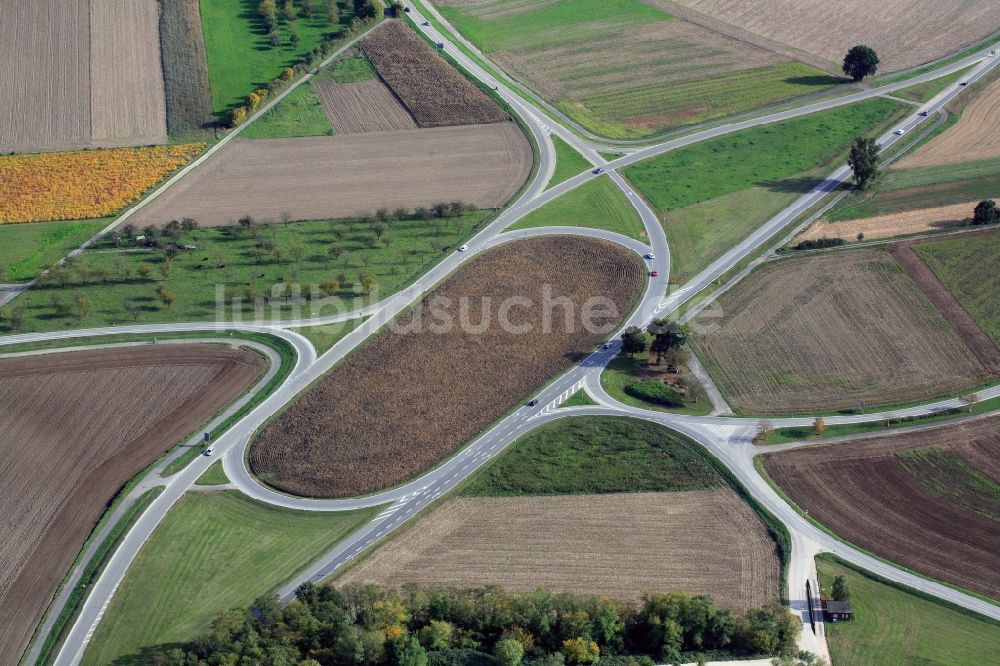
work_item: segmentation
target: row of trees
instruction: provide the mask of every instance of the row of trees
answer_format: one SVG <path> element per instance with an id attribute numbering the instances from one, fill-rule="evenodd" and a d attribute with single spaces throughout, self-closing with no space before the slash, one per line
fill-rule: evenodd
<path id="1" fill-rule="evenodd" d="M 618 666 L 650 666 L 654 663 L 676 663 L 698 652 L 750 655 L 794 655 L 801 624 L 781 604 L 772 604 L 740 614 L 716 608 L 710 597 L 678 593 L 647 595 L 639 605 L 590 596 L 566 594 L 554 595 L 544 590 L 521 595 L 508 593 L 496 587 L 468 589 L 406 588 L 401 594 L 372 586 L 349 586 L 342 589 L 305 583 L 296 593 L 296 600 L 282 608 L 274 596 L 258 598 L 251 607 L 220 612 L 207 633 L 187 645 L 158 654 L 152 663 L 162 665 L 260 663 L 293 666 L 550 666 L 600 663 Z"/>

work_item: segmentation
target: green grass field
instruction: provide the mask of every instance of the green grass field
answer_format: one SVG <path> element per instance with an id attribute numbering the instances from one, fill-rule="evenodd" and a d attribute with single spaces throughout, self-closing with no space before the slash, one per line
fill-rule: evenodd
<path id="1" fill-rule="evenodd" d="M 228 227 L 205 228 L 183 234 L 176 242 L 196 245 L 198 249 L 182 252 L 169 262 L 169 275 L 164 277 L 165 253 L 154 249 L 116 249 L 109 242 L 81 254 L 67 273 L 65 287 L 55 280 L 22 295 L 14 302 L 24 309 L 23 332 L 138 322 L 191 321 L 216 319 L 216 293 L 226 294 L 226 288 L 244 304 L 242 319 L 305 317 L 333 314 L 397 292 L 438 261 L 493 213 L 475 210 L 458 217 L 439 220 L 406 220 L 389 222 L 381 241 L 376 240 L 377 224 L 357 221 L 314 221 L 261 225 L 256 241 L 247 234 L 234 239 Z M 305 300 L 311 285 L 319 285 L 344 275 L 332 299 Z M 361 274 L 373 276 L 378 286 L 369 296 L 361 292 Z M 279 259 L 267 251 L 255 257 L 258 242 L 271 243 L 283 253 Z M 302 298 L 285 298 L 283 292 L 288 283 L 302 285 Z M 10 331 L 10 305 L 0 311 L 0 333 Z M 160 284 L 177 297 L 169 308 L 157 294 Z M 247 290 L 259 299 L 269 296 L 256 313 L 247 296 Z M 54 296 L 66 303 L 63 313 L 51 302 Z M 149 278 L 140 277 L 141 263 L 151 268 Z M 336 259 L 327 253 L 332 246 L 343 252 Z M 88 302 L 84 311 L 77 307 L 77 296 Z M 136 305 L 134 319 L 126 304 Z M 99 273 L 103 269 L 108 271 L 107 283 Z M 76 267 L 86 268 L 85 280 Z"/>
<path id="2" fill-rule="evenodd" d="M 579 389 L 558 407 L 566 407 L 589 406 L 598 404 L 582 389 Z"/>
<path id="3" fill-rule="evenodd" d="M 368 59 L 362 55 L 341 59 L 319 74 L 314 80 L 321 80 L 327 76 L 340 83 L 352 83 L 377 78 L 378 74 L 374 67 Z"/>
<path id="4" fill-rule="evenodd" d="M 477 16 L 474 7 L 467 8 L 439 6 L 438 10 L 447 20 L 460 29 L 464 36 L 486 54 L 502 50 L 530 49 L 539 44 L 575 43 L 601 38 L 609 32 L 669 19 L 670 14 L 633 0 L 558 0 L 548 3 L 539 3 L 538 9 L 503 13 L 501 17 L 488 19 Z M 514 0 L 507 5 L 527 4 Z"/>
<path id="5" fill-rule="evenodd" d="M 319 99 L 311 85 L 307 84 L 297 88 L 276 106 L 244 129 L 242 136 L 248 138 L 275 138 L 334 135 L 335 131 L 323 108 Z"/>
<path id="6" fill-rule="evenodd" d="M 820 555 L 816 560 L 821 585 L 828 591 L 836 575 L 845 575 L 851 594 L 855 619 L 849 622 L 827 623 L 825 629 L 832 663 L 842 666 L 895 666 L 901 664 L 928 666 L 978 666 L 997 662 L 1000 657 L 1000 626 L 991 622 L 885 583 L 842 564 L 829 555 Z"/>
<path id="7" fill-rule="evenodd" d="M 994 342 L 1000 345 L 1000 310 L 997 306 L 997 295 L 1000 291 L 1000 273 L 997 269 L 1000 264 L 1000 232 L 983 235 L 964 236 L 913 246 L 918 254 L 931 268 L 943 284 L 951 291 L 962 306 Z"/>
<path id="8" fill-rule="evenodd" d="M 895 101 L 883 99 L 874 99 L 861 103 L 751 129 L 706 141 L 656 157 L 626 168 L 625 173 L 659 212 L 665 213 L 751 187 L 765 187 L 778 192 L 800 187 L 794 177 L 830 162 L 844 153 L 855 137 L 867 134 L 893 116 L 902 107 Z"/>
<path id="9" fill-rule="evenodd" d="M 551 136 L 557 158 L 554 173 L 547 187 L 552 187 L 592 167 L 586 159 L 557 136 Z"/>
<path id="10" fill-rule="evenodd" d="M 110 223 L 112 218 L 90 220 L 64 221 L 0 225 L 0 265 L 3 269 L 3 275 L 0 275 L 0 283 L 8 282 L 13 283 L 31 281 L 38 273 L 63 257 Z"/>
<path id="11" fill-rule="evenodd" d="M 609 93 L 585 97 L 578 101 L 564 100 L 556 104 L 562 111 L 592 131 L 616 139 L 637 139 L 654 134 L 669 126 L 691 125 L 732 115 L 780 101 L 824 90 L 839 83 L 839 79 L 797 62 L 784 62 L 758 68 L 703 77 L 681 82 L 641 86 L 625 94 Z M 654 120 L 647 124 L 634 120 L 648 116 Z"/>
<path id="12" fill-rule="evenodd" d="M 471 481 L 463 494 L 474 496 L 557 495 L 627 492 L 658 492 L 696 490 L 718 487 L 725 484 L 701 448 L 661 426 L 634 419 L 611 417 L 576 417 L 547 424 L 521 438 L 504 454 Z"/>
<path id="13" fill-rule="evenodd" d="M 949 165 L 924 167 L 901 170 L 891 169 L 885 172 L 869 192 L 852 192 L 840 203 L 824 215 L 824 220 L 836 221 L 870 217 L 892 213 L 975 201 L 1000 196 L 1000 159 L 996 158 Z"/>
<path id="14" fill-rule="evenodd" d="M 302 327 L 291 329 L 307 338 L 313 345 L 318 356 L 324 353 L 367 319 L 363 317 L 343 322 Z"/>
<path id="15" fill-rule="evenodd" d="M 946 88 L 957 82 L 967 75 L 972 66 L 954 73 L 925 83 L 919 84 L 897 91 L 894 95 L 902 98 L 920 102 L 926 102 L 930 100 Z"/>
<path id="16" fill-rule="evenodd" d="M 544 206 L 530 213 L 508 229 L 513 230 L 547 226 L 575 226 L 607 230 L 645 241 L 646 235 L 641 219 L 624 194 L 608 177 L 600 176 L 553 200 Z"/>
<path id="17" fill-rule="evenodd" d="M 222 461 L 218 460 L 211 465 L 202 476 L 197 479 L 196 485 L 211 486 L 223 485 L 228 484 L 230 480 L 226 475 L 223 469 Z"/>
<path id="18" fill-rule="evenodd" d="M 677 150 L 626 168 L 624 172 L 658 213 L 671 246 L 672 274 L 681 282 L 689 280 L 716 258 L 810 189 L 842 158 L 854 137 L 874 132 L 889 124 L 906 111 L 904 106 L 890 100 L 878 99 L 851 106 L 744 131 Z"/>
<path id="19" fill-rule="evenodd" d="M 249 93 L 277 77 L 283 67 L 291 67 L 299 62 L 327 36 L 341 34 L 353 16 L 347 6 L 342 5 L 339 24 L 331 24 L 321 9 L 310 19 L 300 14 L 294 26 L 301 42 L 296 46 L 289 44 L 289 26 L 283 19 L 278 31 L 282 44 L 272 48 L 257 11 L 258 0 L 201 0 L 200 6 L 214 110 L 220 119 L 231 109 L 244 103 Z"/>
<path id="20" fill-rule="evenodd" d="M 148 664 L 152 648 L 190 640 L 192 636 L 203 634 L 217 611 L 249 604 L 255 597 L 272 591 L 351 532 L 372 518 L 380 508 L 330 514 L 278 509 L 259 504 L 234 491 L 211 493 L 188 493 L 177 502 L 142 549 L 117 592 L 84 655 L 83 664 Z"/>
<path id="21" fill-rule="evenodd" d="M 690 386 L 686 404 L 682 407 L 670 408 L 655 404 L 633 396 L 625 392 L 625 387 L 641 380 L 638 374 L 643 365 L 643 360 L 626 355 L 618 355 L 601 373 L 601 385 L 608 394 L 627 405 L 658 411 L 692 415 L 707 415 L 712 409 L 711 403 L 699 385 Z"/>

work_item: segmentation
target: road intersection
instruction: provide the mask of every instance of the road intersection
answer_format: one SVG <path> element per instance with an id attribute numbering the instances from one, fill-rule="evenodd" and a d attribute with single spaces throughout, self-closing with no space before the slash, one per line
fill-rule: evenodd
<path id="1" fill-rule="evenodd" d="M 246 467 L 246 449 L 259 427 L 359 345 L 473 256 L 501 243 L 529 236 L 556 234 L 584 235 L 616 242 L 640 254 L 654 253 L 659 276 L 649 280 L 642 301 L 622 326 L 646 326 L 652 319 L 672 314 L 702 290 L 759 250 L 793 221 L 837 189 L 851 175 L 846 167 L 840 168 L 713 263 L 684 286 L 667 294 L 670 269 L 668 243 L 656 215 L 617 170 L 638 161 L 724 134 L 861 101 L 979 64 L 968 80 L 976 80 L 998 64 L 983 52 L 907 81 L 702 130 L 655 145 L 625 149 L 626 154 L 609 162 L 600 155 L 601 150 L 623 150 L 576 134 L 492 75 L 454 44 L 455 33 L 443 34 L 433 26 L 419 27 L 475 78 L 493 87 L 531 133 L 540 151 L 536 174 L 519 198 L 468 242 L 468 252 L 451 254 L 405 290 L 359 309 L 318 318 L 271 322 L 211 322 L 130 326 L 10 336 L 0 339 L 0 345 L 128 333 L 148 334 L 218 330 L 257 331 L 281 336 L 295 347 L 298 356 L 287 380 L 216 441 L 216 450 L 233 485 L 251 497 L 280 506 L 314 511 L 339 511 L 383 505 L 375 519 L 343 541 L 283 587 L 280 594 L 287 600 L 301 582 L 322 580 L 363 553 L 458 486 L 526 432 L 557 419 L 579 415 L 612 415 L 646 419 L 680 431 L 706 447 L 733 472 L 751 495 L 788 527 L 793 539 L 787 587 L 792 611 L 806 613 L 805 580 L 816 580 L 813 556 L 828 551 L 886 577 L 994 618 L 1000 618 L 1000 607 L 890 565 L 842 542 L 811 524 L 773 490 L 754 468 L 752 458 L 759 449 L 750 443 L 758 421 L 724 416 L 683 416 L 640 409 L 619 403 L 601 388 L 600 371 L 618 354 L 620 343 L 598 350 L 548 385 L 537 395 L 538 407 L 517 409 L 436 468 L 399 487 L 361 498 L 322 500 L 287 496 L 261 484 Z M 87 644 L 134 558 L 173 504 L 192 486 L 215 458 L 200 457 L 177 474 L 155 479 L 166 487 L 130 529 L 90 591 L 54 663 L 78 664 Z M 504 230 L 548 202 L 597 177 L 608 177 L 622 190 L 643 221 L 649 245 L 611 232 L 573 227 L 546 227 L 509 232 Z M 605 173 L 596 176 L 590 169 L 546 190 L 556 164 L 551 134 L 558 136 Z M 319 357 L 310 343 L 290 328 L 339 322 L 370 317 Z M 960 405 L 956 399 L 901 410 L 827 418 L 827 423 L 875 422 L 902 416 L 929 414 Z M 559 408 L 560 403 L 582 387 L 599 403 L 592 407 Z M 814 635 L 806 623 L 801 647 L 828 656 L 822 630 Z M 920 108 L 934 113 L 964 88 L 955 84 Z M 774 427 L 810 425 L 812 417 L 772 419 Z M 879 141 L 887 151 L 902 137 L 888 131 Z M 916 113 L 901 124 L 909 131 L 925 119 Z M 1000 395 L 1000 386 L 979 392 L 982 399 Z M 415 11 L 413 17 L 418 25 L 423 17 Z"/>

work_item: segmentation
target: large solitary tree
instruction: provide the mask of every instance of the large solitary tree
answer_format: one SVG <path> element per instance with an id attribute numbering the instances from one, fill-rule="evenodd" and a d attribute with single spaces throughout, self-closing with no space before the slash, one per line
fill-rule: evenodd
<path id="1" fill-rule="evenodd" d="M 877 70 L 879 63 L 879 57 L 873 49 L 864 45 L 856 45 L 849 50 L 844 59 L 842 67 L 843 71 L 855 81 L 860 81 L 865 77 L 874 74 Z"/>
<path id="2" fill-rule="evenodd" d="M 972 224 L 977 225 L 982 225 L 1000 223 L 1000 210 L 994 200 L 983 200 L 975 207 Z"/>
<path id="3" fill-rule="evenodd" d="M 856 182 L 860 190 L 865 190 L 877 178 L 881 158 L 879 153 L 880 147 L 873 138 L 859 137 L 854 140 L 849 156 L 848 163 L 853 171 Z"/>

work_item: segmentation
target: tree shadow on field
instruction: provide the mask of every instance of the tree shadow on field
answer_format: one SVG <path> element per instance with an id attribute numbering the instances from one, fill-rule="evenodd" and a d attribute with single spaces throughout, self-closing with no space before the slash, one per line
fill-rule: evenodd
<path id="1" fill-rule="evenodd" d="M 784 82 L 791 85 L 810 86 L 831 86 L 851 82 L 849 78 L 835 76 L 826 74 L 818 74 L 816 75 L 796 76 L 784 78 Z"/>
<path id="2" fill-rule="evenodd" d="M 831 185 L 837 184 L 829 179 L 820 179 L 813 177 L 792 177 L 784 179 L 768 181 L 761 184 L 762 186 L 773 192 L 784 193 L 794 193 L 803 194 L 813 189 L 822 187 L 825 190 L 829 190 Z"/>
<path id="3" fill-rule="evenodd" d="M 148 664 L 155 663 L 155 657 L 173 649 L 182 649 L 186 646 L 182 643 L 164 643 L 141 648 L 138 652 L 118 657 L 111 662 L 111 666 L 148 666 Z"/>

